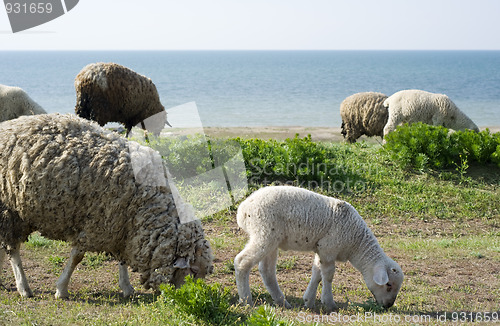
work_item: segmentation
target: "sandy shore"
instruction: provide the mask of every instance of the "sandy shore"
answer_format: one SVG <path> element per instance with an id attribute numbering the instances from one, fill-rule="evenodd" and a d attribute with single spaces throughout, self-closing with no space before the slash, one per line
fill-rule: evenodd
<path id="1" fill-rule="evenodd" d="M 340 128 L 330 127 L 313 127 L 291 126 L 282 127 L 274 126 L 266 127 L 207 127 L 202 130 L 205 134 L 215 138 L 231 138 L 235 137 L 248 138 L 273 139 L 280 139 L 293 138 L 297 134 L 301 137 L 306 137 L 309 133 L 313 141 L 327 141 L 342 142 L 343 138 Z M 192 128 L 169 128 L 163 130 L 162 134 L 167 135 L 183 135 L 195 133 L 197 131 Z M 363 137 L 359 140 L 364 140 L 368 142 L 381 143 L 381 137 Z M 491 133 L 500 132 L 500 126 L 488 127 Z M 479 129 L 484 130 L 486 127 Z"/>

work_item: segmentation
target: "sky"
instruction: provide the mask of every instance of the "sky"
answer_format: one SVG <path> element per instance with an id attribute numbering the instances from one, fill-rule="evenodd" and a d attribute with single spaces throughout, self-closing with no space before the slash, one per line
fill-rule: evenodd
<path id="1" fill-rule="evenodd" d="M 0 7 L 0 50 L 500 50 L 500 0 L 289 0 L 134 0 L 80 0 L 76 7 L 59 18 L 23 32 L 13 33 L 5 10 Z"/>

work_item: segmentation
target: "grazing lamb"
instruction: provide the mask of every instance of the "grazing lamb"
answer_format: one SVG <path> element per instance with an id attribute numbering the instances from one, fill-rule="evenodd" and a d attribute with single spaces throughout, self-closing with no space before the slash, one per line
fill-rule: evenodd
<path id="1" fill-rule="evenodd" d="M 13 87 L 0 84 L 0 121 L 4 121 L 14 119 L 20 116 L 27 115 L 32 115 L 45 114 L 46 112 L 43 108 L 30 98 L 28 94 L 22 89 L 18 87 Z"/>
<path id="2" fill-rule="evenodd" d="M 313 308 L 318 285 L 321 280 L 323 284 L 321 300 L 329 312 L 336 308 L 332 293 L 332 281 L 335 269 L 335 261 L 350 261 L 362 274 L 366 284 L 379 304 L 387 308 L 393 305 L 403 280 L 403 274 L 400 266 L 385 254 L 371 231 L 355 209 L 347 202 L 317 194 L 304 189 L 287 186 L 263 187 L 240 204 L 237 214 L 238 225 L 249 235 L 249 240 L 244 249 L 235 258 L 236 281 L 240 302 L 251 304 L 252 300 L 249 284 L 249 274 L 252 267 L 258 263 L 261 276 L 275 303 L 286 307 L 290 307 L 278 285 L 276 277 L 276 264 L 279 248 L 285 250 L 313 251 L 316 253 L 312 269 L 312 277 L 303 297 L 307 308 Z"/>
<path id="3" fill-rule="evenodd" d="M 421 122 L 432 125 L 443 126 L 450 129 L 457 130 L 471 129 L 478 132 L 479 130 L 476 124 L 453 103 L 449 97 L 443 94 L 437 94 L 419 90 L 402 90 L 392 95 L 384 101 L 384 105 L 388 110 L 389 114 L 387 123 L 384 128 L 384 137 L 390 132 L 395 130 L 398 125 L 405 123 Z"/>
<path id="4" fill-rule="evenodd" d="M 75 78 L 75 85 L 77 100 L 75 110 L 76 114 L 80 117 L 98 122 L 102 126 L 109 122 L 119 122 L 125 125 L 128 136 L 132 128 L 140 123 L 142 128 L 158 135 L 166 124 L 170 126 L 167 120 L 167 114 L 164 107 L 161 103 L 156 87 L 150 79 L 116 63 L 93 63 L 84 67 Z"/>
<path id="5" fill-rule="evenodd" d="M 179 287 L 188 273 L 201 278 L 212 271 L 212 255 L 208 241 L 204 239 L 203 228 L 198 220 L 181 224 L 173 194 L 165 178 L 165 171 L 158 153 L 149 148 L 127 140 L 100 127 L 95 123 L 70 115 L 48 114 L 39 116 L 27 116 L 0 123 L 0 258 L 4 257 L 6 251 L 10 259 L 19 293 L 27 297 L 32 295 L 22 267 L 19 251 L 20 244 L 34 231 L 39 231 L 42 236 L 52 239 L 68 241 L 72 246 L 70 259 L 57 283 L 56 297 L 68 297 L 67 287 L 72 273 L 87 251 L 109 253 L 121 262 L 119 283 L 126 297 L 132 293 L 133 289 L 128 280 L 127 265 L 141 274 L 140 282 L 147 288 L 157 289 L 161 283 L 172 283 Z M 133 161 L 141 162 L 140 166 L 134 166 Z M 164 180 L 158 180 L 159 174 Z"/>
<path id="6" fill-rule="evenodd" d="M 341 132 L 345 139 L 350 143 L 354 143 L 357 139 L 363 135 L 370 136 L 378 136 L 383 137 L 383 130 L 388 118 L 388 113 L 387 108 L 382 105 L 387 98 L 387 96 L 381 93 L 371 92 L 355 93 L 347 98 L 340 104 L 340 114 L 342 119 Z"/>

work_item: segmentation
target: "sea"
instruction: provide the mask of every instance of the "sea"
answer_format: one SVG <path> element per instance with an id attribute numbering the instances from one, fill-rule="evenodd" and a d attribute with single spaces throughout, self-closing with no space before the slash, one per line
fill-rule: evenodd
<path id="1" fill-rule="evenodd" d="M 500 126 L 500 51 L 77 51 L 44 51 L 36 52 L 0 51 L 0 84 L 21 87 L 48 112 L 74 113 L 76 97 L 74 86 L 74 78 L 85 65 L 95 62 L 116 62 L 151 78 L 158 90 L 162 102 L 166 109 L 182 108 L 185 103 L 195 104 L 203 127 L 282 126 L 341 127 L 339 107 L 343 99 L 356 92 L 375 91 L 390 95 L 402 89 L 419 89 L 448 95 L 479 127 Z"/>

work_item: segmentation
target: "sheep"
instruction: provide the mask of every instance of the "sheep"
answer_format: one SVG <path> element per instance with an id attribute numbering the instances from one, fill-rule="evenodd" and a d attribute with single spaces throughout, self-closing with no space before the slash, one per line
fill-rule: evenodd
<path id="1" fill-rule="evenodd" d="M 421 122 L 432 125 L 443 126 L 450 129 L 458 130 L 470 129 L 479 132 L 478 126 L 452 102 L 448 95 L 432 93 L 420 90 L 402 90 L 392 95 L 385 100 L 383 105 L 388 109 L 388 120 L 383 132 L 384 137 L 390 132 L 395 130 L 398 125 L 405 123 Z"/>
<path id="2" fill-rule="evenodd" d="M 382 105 L 387 98 L 385 94 L 374 92 L 363 92 L 354 94 L 344 99 L 340 106 L 340 114 L 342 119 L 341 132 L 345 139 L 350 143 L 354 143 L 357 139 L 363 135 L 372 136 L 378 136 L 383 137 L 383 130 L 388 118 L 388 110 Z"/>
<path id="3" fill-rule="evenodd" d="M 77 75 L 74 82 L 77 99 L 75 109 L 76 114 L 80 117 L 98 122 L 102 126 L 109 122 L 120 122 L 125 126 L 128 136 L 133 126 L 141 124 L 142 129 L 150 131 L 155 135 L 159 135 L 165 124 L 170 125 L 167 120 L 167 114 L 164 107 L 161 103 L 156 87 L 150 78 L 139 74 L 124 66 L 114 63 L 100 63 L 87 64 Z"/>
<path id="4" fill-rule="evenodd" d="M 373 234 L 353 206 L 344 201 L 321 195 L 305 189 L 288 186 L 272 186 L 259 189 L 242 202 L 237 211 L 237 223 L 249 236 L 249 240 L 245 247 L 235 258 L 234 262 L 238 294 L 242 303 L 251 304 L 252 300 L 249 284 L 249 274 L 252 267 L 259 262 L 259 270 L 265 285 L 276 305 L 291 308 L 280 289 L 276 279 L 276 263 L 279 249 L 288 250 L 311 251 L 316 252 L 312 270 L 312 277 L 303 297 L 306 307 L 313 309 L 318 285 L 321 280 L 323 285 L 321 301 L 329 312 L 337 309 L 332 294 L 332 280 L 335 269 L 335 261 L 350 261 L 362 274 L 366 284 L 379 304 L 388 309 L 393 305 L 403 280 L 403 273 L 399 265 L 386 255 Z"/>
<path id="5" fill-rule="evenodd" d="M 39 231 L 41 235 L 50 239 L 69 241 L 72 246 L 70 258 L 56 285 L 56 298 L 66 298 L 69 294 L 67 288 L 72 273 L 87 251 L 109 253 L 121 262 L 119 284 L 125 297 L 134 292 L 128 278 L 127 265 L 141 274 L 140 281 L 143 287 L 156 289 L 162 283 L 182 284 L 186 275 L 191 274 L 195 277 L 204 277 L 212 271 L 212 253 L 199 219 L 181 224 L 178 210 L 171 190 L 165 177 L 166 173 L 159 154 L 151 149 L 129 141 L 110 131 L 106 131 L 95 123 L 72 115 L 47 114 L 38 116 L 26 116 L 0 123 L 0 259 L 8 253 L 15 276 L 18 292 L 25 297 L 32 296 L 22 265 L 19 253 L 20 244 L 34 231 Z M 164 180 L 157 180 L 160 174 Z M 143 163 L 134 165 L 134 161 Z"/>
<path id="6" fill-rule="evenodd" d="M 44 114 L 47 112 L 32 99 L 29 96 L 24 90 L 18 87 L 7 86 L 0 84 L 0 121 L 4 121 L 14 119 L 20 116 L 27 115 L 33 115 Z"/>

